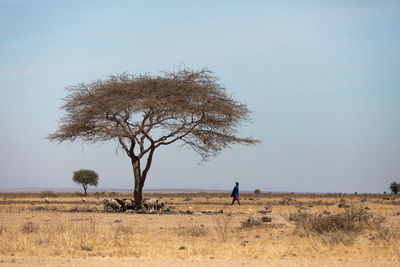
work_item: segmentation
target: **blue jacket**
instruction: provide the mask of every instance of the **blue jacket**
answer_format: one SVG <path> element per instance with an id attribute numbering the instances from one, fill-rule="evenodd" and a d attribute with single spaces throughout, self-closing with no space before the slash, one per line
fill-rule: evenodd
<path id="1" fill-rule="evenodd" d="M 239 187 L 237 186 L 235 186 L 232 193 L 233 193 L 233 197 L 239 197 Z"/>

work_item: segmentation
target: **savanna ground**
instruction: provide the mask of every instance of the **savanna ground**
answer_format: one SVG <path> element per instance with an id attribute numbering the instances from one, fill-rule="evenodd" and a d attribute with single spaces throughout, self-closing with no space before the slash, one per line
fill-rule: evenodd
<path id="1" fill-rule="evenodd" d="M 108 193 L 93 193 L 86 197 L 88 203 L 82 204 L 80 194 L 47 192 L 43 194 L 36 193 L 0 193 L 0 265 L 63 266 L 129 266 L 134 264 L 138 266 L 185 266 L 189 265 L 208 266 L 270 265 L 275 266 L 400 266 L 400 214 L 400 198 L 391 195 L 297 194 L 242 194 L 242 205 L 230 206 L 229 193 L 175 194 L 145 194 L 145 197 L 157 198 L 167 202 L 166 207 L 174 206 L 170 213 L 150 214 L 103 213 L 103 198 L 132 197 L 128 194 Z M 258 210 L 265 210 L 264 206 L 270 206 L 270 214 L 259 214 Z M 265 216 L 272 217 L 272 222 L 264 222 L 260 219 Z M 49 196 L 50 204 L 44 203 L 45 194 Z M 288 220 L 293 213 L 300 213 L 292 218 Z M 210 214 L 199 214 L 210 210 Z M 346 205 L 340 209 L 339 204 Z"/>

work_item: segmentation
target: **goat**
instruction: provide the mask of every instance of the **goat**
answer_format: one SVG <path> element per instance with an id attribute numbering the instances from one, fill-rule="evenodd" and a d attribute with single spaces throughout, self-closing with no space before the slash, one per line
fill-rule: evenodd
<path id="1" fill-rule="evenodd" d="M 103 201 L 104 207 L 104 211 L 108 212 L 109 211 L 119 211 L 121 210 L 121 206 L 116 200 L 112 199 L 104 199 Z"/>
<path id="2" fill-rule="evenodd" d="M 125 201 L 124 202 L 125 206 L 125 210 L 132 209 L 134 209 L 134 200 L 132 199 L 125 199 L 127 198 L 121 200 Z"/>
<path id="3" fill-rule="evenodd" d="M 114 200 L 120 205 L 122 210 L 125 211 L 126 209 L 125 201 L 124 200 L 119 198 L 115 198 Z"/>
<path id="4" fill-rule="evenodd" d="M 156 209 L 159 211 L 163 211 L 165 204 L 165 202 L 163 201 L 158 201 L 156 204 Z"/>
<path id="5" fill-rule="evenodd" d="M 158 199 L 148 199 L 150 200 L 145 200 L 143 204 L 144 208 L 147 210 L 152 210 L 152 209 L 156 210 L 157 208 Z"/>

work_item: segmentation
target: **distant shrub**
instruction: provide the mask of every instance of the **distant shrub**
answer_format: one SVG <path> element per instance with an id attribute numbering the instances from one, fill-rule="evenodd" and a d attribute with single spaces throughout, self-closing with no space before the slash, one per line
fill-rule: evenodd
<path id="1" fill-rule="evenodd" d="M 391 190 L 393 194 L 397 194 L 400 190 L 400 184 L 396 182 L 392 182 L 390 185 L 390 190 Z"/>
<path id="2" fill-rule="evenodd" d="M 337 243 L 351 244 L 357 235 L 370 226 L 373 227 L 379 227 L 382 220 L 382 217 L 378 221 L 363 209 L 355 209 L 353 208 L 342 213 L 330 215 L 314 214 L 304 214 L 301 220 L 296 220 L 296 230 L 300 235 L 307 236 L 319 236 L 326 241 Z"/>
<path id="3" fill-rule="evenodd" d="M 44 198 L 47 197 L 57 197 L 57 193 L 53 192 L 55 191 L 49 190 L 45 190 L 47 191 L 43 191 L 40 193 L 40 197 Z"/>
<path id="4" fill-rule="evenodd" d="M 254 193 L 258 195 L 261 194 L 261 190 L 260 189 L 256 189 L 255 188 Z"/>
<path id="5" fill-rule="evenodd" d="M 97 197 L 105 197 L 106 195 L 106 193 L 104 192 L 94 192 L 93 195 Z"/>

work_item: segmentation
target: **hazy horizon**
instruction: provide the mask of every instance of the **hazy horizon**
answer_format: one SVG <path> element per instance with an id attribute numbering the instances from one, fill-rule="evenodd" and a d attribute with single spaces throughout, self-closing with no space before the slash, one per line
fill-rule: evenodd
<path id="1" fill-rule="evenodd" d="M 72 180 L 73 171 L 84 168 L 95 170 L 100 176 L 99 187 L 133 189 L 133 174 L 129 159 L 115 142 L 91 145 L 50 143 L 45 137 L 56 130 L 63 113 L 59 108 L 66 94 L 65 87 L 83 82 L 88 82 L 124 72 L 139 74 L 171 70 L 182 64 L 194 69 L 207 68 L 215 72 L 234 99 L 247 105 L 251 112 L 252 124 L 242 126 L 240 135 L 261 139 L 263 143 L 255 147 L 233 146 L 208 162 L 200 164 L 201 159 L 194 151 L 184 150 L 174 145 L 157 150 L 144 188 L 197 188 L 209 190 L 231 190 L 237 180 L 242 190 L 249 191 L 259 188 L 263 191 L 306 192 L 380 193 L 388 191 L 391 181 L 400 181 L 400 1 L 342 1 L 338 2 L 316 1 L 199 1 L 138 2 L 134 1 L 14 1 L 2 0 L 0 4 L 0 150 L 0 188 L 45 187 L 74 187 Z"/>
<path id="2" fill-rule="evenodd" d="M 36 187 L 4 188 L 0 188 L 0 193 L 41 193 L 47 191 L 52 191 L 58 193 L 84 193 L 81 185 L 76 187 Z M 143 191 L 145 193 L 162 193 L 166 194 L 183 193 L 228 193 L 227 197 L 230 195 L 231 189 L 213 189 L 191 188 L 144 188 Z M 382 192 L 373 193 L 367 192 L 350 192 L 346 193 L 340 192 L 311 192 L 289 191 L 266 191 L 260 189 L 260 192 L 264 194 L 359 194 L 381 194 L 385 193 L 388 194 L 392 194 L 389 190 Z M 133 188 L 108 188 L 90 187 L 87 189 L 87 193 L 117 192 L 128 193 L 134 193 Z M 255 190 L 260 188 L 257 188 L 253 190 L 240 190 L 241 193 L 254 193 Z"/>

